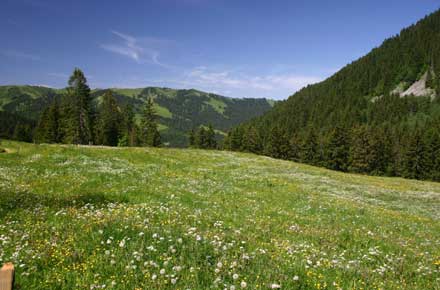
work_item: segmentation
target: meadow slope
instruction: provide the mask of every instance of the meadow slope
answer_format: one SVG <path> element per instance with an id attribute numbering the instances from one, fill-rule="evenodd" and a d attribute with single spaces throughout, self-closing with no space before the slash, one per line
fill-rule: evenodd
<path id="1" fill-rule="evenodd" d="M 427 182 L 346 174 L 250 154 L 213 151 L 141 148 L 106 148 L 28 144 L 5 141 L 0 145 L 8 150 L 0 155 L 0 263 L 12 261 L 17 265 L 17 289 L 316 289 L 440 289 L 440 184 Z"/>

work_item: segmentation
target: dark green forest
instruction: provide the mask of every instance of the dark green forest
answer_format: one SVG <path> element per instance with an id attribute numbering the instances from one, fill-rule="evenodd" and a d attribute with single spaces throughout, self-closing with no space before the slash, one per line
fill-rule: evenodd
<path id="1" fill-rule="evenodd" d="M 225 141 L 225 147 L 230 150 L 245 151 L 321 166 L 337 170 L 378 175 L 396 176 L 440 181 L 440 10 L 403 30 L 400 34 L 384 41 L 380 47 L 373 49 L 370 53 L 345 67 L 323 82 L 305 87 L 284 101 L 277 103 L 273 109 L 267 113 L 232 129 Z M 411 91 L 411 85 L 418 81 L 424 83 L 425 91 Z"/>
<path id="2" fill-rule="evenodd" d="M 69 80 L 65 93 L 61 99 L 54 98 L 49 106 L 44 109 L 34 130 L 26 133 L 33 134 L 26 140 L 22 137 L 17 138 L 15 131 L 13 137 L 22 141 L 34 141 L 38 143 L 59 143 L 114 146 L 151 146 L 156 147 L 161 145 L 161 140 L 157 122 L 157 118 L 151 98 L 146 101 L 141 112 L 139 124 L 135 124 L 133 108 L 130 104 L 123 106 L 119 105 L 111 90 L 106 91 L 97 107 L 93 107 L 91 92 L 86 78 L 81 70 L 75 69 Z M 18 123 L 16 127 L 22 125 Z"/>
<path id="3" fill-rule="evenodd" d="M 215 130 L 216 140 L 220 143 L 229 129 L 241 123 L 266 112 L 272 108 L 272 103 L 265 99 L 234 99 L 195 90 L 177 90 L 166 88 L 149 87 L 136 89 L 95 89 L 90 91 L 91 105 L 91 110 L 98 112 L 107 92 L 110 90 L 120 108 L 130 107 L 134 116 L 135 125 L 139 125 L 146 101 L 151 99 L 156 113 L 158 126 L 163 146 L 180 147 L 189 147 L 189 133 L 192 129 L 196 130 L 202 126 L 212 125 Z M 0 138 L 14 138 L 15 127 L 21 130 L 22 127 L 28 127 L 26 140 L 34 140 L 35 127 L 44 110 L 48 108 L 55 99 L 59 104 L 67 93 L 67 89 L 57 89 L 34 86 L 0 86 L 0 118 L 8 121 L 0 123 Z"/>

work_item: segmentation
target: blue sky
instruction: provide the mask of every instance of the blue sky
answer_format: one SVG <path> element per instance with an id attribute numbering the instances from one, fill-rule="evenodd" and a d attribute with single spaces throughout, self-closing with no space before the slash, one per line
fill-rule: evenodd
<path id="1" fill-rule="evenodd" d="M 400 30 L 440 7 L 438 0 L 372 0 L 364 1 L 342 0 L 299 0 L 136 0 L 132 1 L 98 0 L 1 0 L 0 17 L 0 84 L 26 84 L 64 87 L 74 67 L 80 67 L 85 73 L 92 88 L 164 86 L 175 88 L 194 88 L 233 97 L 267 97 L 281 100 L 307 84 L 323 80 L 348 63 L 367 53 L 386 38 L 397 34 Z"/>

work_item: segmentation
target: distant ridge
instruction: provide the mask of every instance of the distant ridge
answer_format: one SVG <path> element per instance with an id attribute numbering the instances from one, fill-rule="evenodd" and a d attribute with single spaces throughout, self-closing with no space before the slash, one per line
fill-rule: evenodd
<path id="1" fill-rule="evenodd" d="M 242 122 L 249 120 L 266 112 L 273 106 L 274 101 L 265 99 L 239 99 L 226 97 L 193 89 L 182 90 L 154 87 L 144 88 L 111 88 L 117 100 L 122 104 L 133 104 L 136 113 L 140 112 L 142 106 L 147 98 L 151 97 L 155 104 L 156 112 L 159 116 L 159 127 L 164 143 L 170 146 L 182 147 L 188 145 L 187 132 L 194 128 L 204 125 L 212 124 L 218 134 L 219 139 L 223 137 L 230 128 Z M 49 105 L 54 98 L 61 98 L 65 90 L 38 86 L 23 85 L 25 86 L 0 86 L 0 112 L 7 112 L 18 117 L 36 121 L 43 109 Z M 95 102 L 95 106 L 99 104 L 101 97 L 107 89 L 94 89 L 91 94 Z M 5 129 L 0 130 L 0 134 L 6 135 L 5 131 L 10 131 Z"/>

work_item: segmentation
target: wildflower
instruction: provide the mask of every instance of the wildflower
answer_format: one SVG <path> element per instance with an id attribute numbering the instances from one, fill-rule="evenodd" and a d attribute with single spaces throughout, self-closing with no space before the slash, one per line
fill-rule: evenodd
<path id="1" fill-rule="evenodd" d="M 298 281 L 299 279 L 299 278 L 296 274 L 293 278 L 294 281 Z"/>
<path id="2" fill-rule="evenodd" d="M 235 273 L 234 273 L 232 277 L 235 281 L 236 280 L 239 278 L 239 275 Z"/>
<path id="3" fill-rule="evenodd" d="M 164 271 L 166 270 L 162 268 L 159 273 L 162 275 L 164 275 L 166 271 Z"/>
<path id="4" fill-rule="evenodd" d="M 274 284 L 271 284 L 270 288 L 273 289 L 280 289 L 281 287 L 281 285 L 273 283 Z"/>
<path id="5" fill-rule="evenodd" d="M 176 284 L 177 280 L 178 279 L 174 278 L 170 280 L 172 281 L 171 282 L 173 285 Z"/>
<path id="6" fill-rule="evenodd" d="M 247 283 L 244 281 L 243 280 L 240 284 L 241 288 L 246 288 L 247 287 Z"/>
<path id="7" fill-rule="evenodd" d="M 125 248 L 125 240 L 121 240 L 120 244 L 119 242 L 119 247 L 123 248 L 124 246 Z"/>

